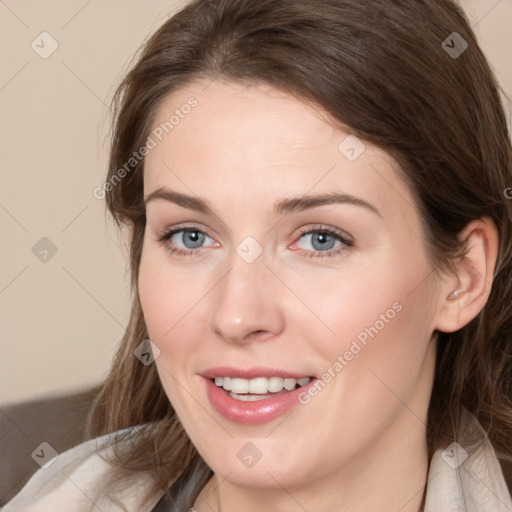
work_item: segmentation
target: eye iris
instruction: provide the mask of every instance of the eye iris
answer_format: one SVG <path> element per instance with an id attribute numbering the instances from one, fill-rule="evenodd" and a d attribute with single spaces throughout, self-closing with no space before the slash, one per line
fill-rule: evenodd
<path id="1" fill-rule="evenodd" d="M 205 236 L 204 234 L 198 231 L 184 231 L 182 236 L 182 240 L 185 246 L 192 249 L 196 248 L 201 246 L 204 240 Z M 191 245 L 190 245 L 186 242 L 191 242 Z"/>
<path id="2" fill-rule="evenodd" d="M 334 247 L 336 240 L 332 235 L 324 232 L 316 232 L 314 233 L 310 233 L 312 246 L 316 250 L 328 250 Z M 201 247 L 205 239 L 206 235 L 198 230 L 182 230 L 182 241 L 186 248 L 193 249 Z"/>
<path id="3" fill-rule="evenodd" d="M 333 248 L 335 242 L 335 238 L 326 233 L 312 233 L 312 246 L 317 250 L 326 250 Z M 317 247 L 316 244 L 320 244 Z"/>

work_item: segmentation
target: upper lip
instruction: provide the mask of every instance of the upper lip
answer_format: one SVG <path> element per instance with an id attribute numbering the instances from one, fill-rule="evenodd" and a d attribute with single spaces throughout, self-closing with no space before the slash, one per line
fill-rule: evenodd
<path id="1" fill-rule="evenodd" d="M 225 377 L 249 379 L 260 377 L 270 377 L 293 378 L 298 379 L 313 376 L 310 374 L 304 374 L 280 369 L 265 367 L 259 367 L 239 368 L 224 366 L 220 366 L 218 367 L 213 367 L 205 370 L 200 373 L 203 377 L 210 379 L 217 377 Z"/>

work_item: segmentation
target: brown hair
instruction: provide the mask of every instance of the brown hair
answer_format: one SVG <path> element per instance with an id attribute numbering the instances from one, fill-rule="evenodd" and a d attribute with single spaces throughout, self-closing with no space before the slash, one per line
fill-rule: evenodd
<path id="1" fill-rule="evenodd" d="M 460 7 L 450 0 L 316 0 L 195 0 L 170 19 L 146 42 L 136 63 L 119 86 L 113 101 L 115 118 L 107 183 L 145 143 L 158 107 L 169 93 L 196 80 L 221 78 L 249 85 L 263 83 L 320 107 L 362 139 L 385 149 L 396 159 L 413 193 L 422 217 L 430 258 L 437 268 L 445 268 L 466 249 L 456 236 L 470 221 L 487 216 L 493 219 L 499 231 L 499 254 L 491 293 L 485 308 L 467 325 L 455 333 L 439 333 L 434 386 L 430 404 L 427 431 L 430 456 L 444 437 L 457 433 L 464 407 L 476 416 L 501 457 L 512 456 L 512 202 L 505 197 L 505 190 L 512 185 L 512 151 L 497 82 Z M 91 416 L 90 435 L 94 436 L 137 425 L 145 427 L 124 434 L 131 441 L 129 449 L 117 454 L 118 474 L 127 475 L 148 470 L 156 480 L 154 491 L 173 485 L 175 497 L 188 485 L 179 507 L 188 508 L 212 472 L 192 445 L 163 390 L 154 365 L 144 366 L 134 355 L 134 348 L 148 336 L 139 300 L 137 286 L 145 222 L 143 198 L 143 158 L 117 184 L 107 189 L 106 204 L 117 224 L 128 229 L 133 300 L 130 322 Z M 454 31 L 467 42 L 468 48 L 457 56 L 449 48 L 464 49 L 453 44 Z"/>

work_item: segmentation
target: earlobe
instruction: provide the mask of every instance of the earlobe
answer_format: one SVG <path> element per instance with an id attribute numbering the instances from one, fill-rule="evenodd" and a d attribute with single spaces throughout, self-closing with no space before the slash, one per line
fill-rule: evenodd
<path id="1" fill-rule="evenodd" d="M 490 294 L 498 251 L 498 231 L 492 219 L 486 217 L 470 222 L 460 234 L 459 239 L 467 241 L 467 252 L 455 262 L 455 272 L 444 284 L 441 299 L 441 304 L 437 321 L 436 329 L 443 332 L 453 332 L 459 330 L 475 318 L 484 307 Z"/>

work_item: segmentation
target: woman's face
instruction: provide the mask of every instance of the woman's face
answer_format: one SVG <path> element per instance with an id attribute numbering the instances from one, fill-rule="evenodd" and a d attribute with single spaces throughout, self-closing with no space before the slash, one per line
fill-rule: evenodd
<path id="1" fill-rule="evenodd" d="M 435 354 L 433 335 L 440 308 L 440 288 L 426 256 L 418 212 L 410 192 L 398 176 L 395 162 L 383 151 L 327 123 L 318 110 L 273 89 L 261 86 L 248 88 L 228 82 L 193 84 L 170 94 L 157 112 L 145 165 L 144 188 L 147 216 L 139 280 L 140 297 L 150 337 L 161 353 L 155 361 L 164 388 L 190 438 L 213 470 L 237 485 L 293 488 L 323 478 L 355 475 L 380 460 L 391 465 L 394 453 L 424 453 L 425 427 L 432 382 Z"/>

